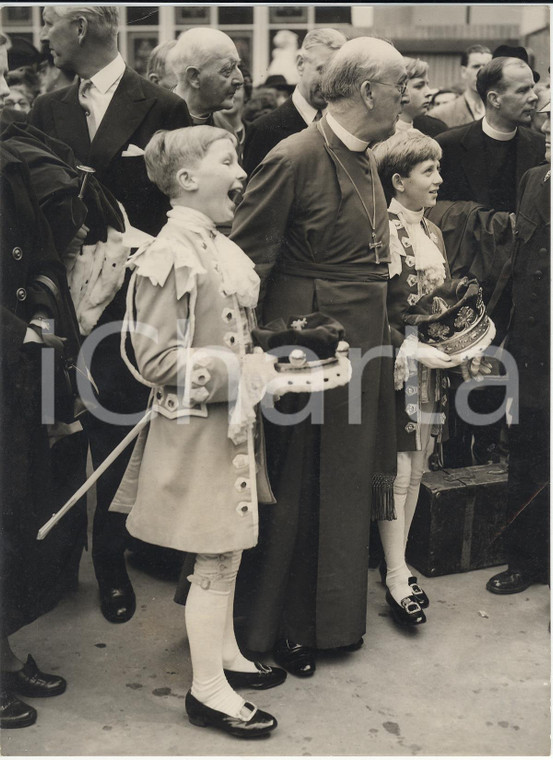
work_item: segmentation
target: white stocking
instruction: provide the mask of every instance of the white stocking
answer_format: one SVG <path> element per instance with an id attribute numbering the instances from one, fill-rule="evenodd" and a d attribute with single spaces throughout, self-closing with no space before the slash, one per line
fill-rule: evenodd
<path id="1" fill-rule="evenodd" d="M 410 574 L 405 562 L 405 525 L 406 521 L 405 506 L 409 491 L 411 476 L 411 456 L 413 452 L 398 452 L 397 459 L 397 474 L 394 486 L 394 507 L 397 519 L 393 520 L 382 520 L 378 521 L 380 536 L 384 551 L 387 568 L 386 584 L 394 600 L 399 603 L 413 593 L 407 582 Z"/>
<path id="2" fill-rule="evenodd" d="M 193 674 L 192 695 L 202 703 L 213 709 L 238 718 L 245 701 L 231 688 L 225 677 L 223 670 L 223 649 L 229 604 L 236 577 L 236 572 L 240 559 L 239 554 L 233 579 L 231 565 L 235 564 L 234 552 L 217 555 L 198 554 L 196 560 L 193 575 L 188 577 L 191 582 L 185 610 L 185 616 L 191 656 Z"/>
<path id="3" fill-rule="evenodd" d="M 422 447 L 420 451 L 411 452 L 411 470 L 409 487 L 406 497 L 404 509 L 405 513 L 405 523 L 404 548 L 406 548 L 410 529 L 417 505 L 421 481 L 424 472 L 427 467 L 428 458 L 434 445 L 434 440 L 431 436 L 431 425 L 427 424 L 421 424 L 421 445 Z M 424 405 L 422 411 L 426 411 Z"/>
<path id="4" fill-rule="evenodd" d="M 254 664 L 243 656 L 238 646 L 235 635 L 234 626 L 234 600 L 236 584 L 236 577 L 240 564 L 242 552 L 234 552 L 231 564 L 231 568 L 234 572 L 234 579 L 228 601 L 226 621 L 223 644 L 223 667 L 226 669 L 241 672 L 247 672 L 256 673 L 257 669 Z"/>

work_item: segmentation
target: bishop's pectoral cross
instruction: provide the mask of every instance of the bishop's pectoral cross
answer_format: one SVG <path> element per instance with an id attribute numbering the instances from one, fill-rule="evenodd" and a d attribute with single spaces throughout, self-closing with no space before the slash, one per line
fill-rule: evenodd
<path id="1" fill-rule="evenodd" d="M 375 231 L 373 229 L 372 233 L 372 240 L 369 244 L 369 250 L 375 252 L 376 264 L 380 263 L 379 257 L 378 250 L 383 247 L 383 243 L 377 240 Z"/>

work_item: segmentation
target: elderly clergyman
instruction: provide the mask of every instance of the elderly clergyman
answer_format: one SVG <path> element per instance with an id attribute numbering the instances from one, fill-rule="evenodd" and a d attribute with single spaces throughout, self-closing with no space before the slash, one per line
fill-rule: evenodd
<path id="1" fill-rule="evenodd" d="M 239 68 L 240 58 L 235 45 L 231 38 L 223 32 L 217 29 L 200 27 L 186 31 L 180 35 L 176 45 L 170 52 L 167 59 L 177 78 L 177 85 L 174 92 L 186 101 L 194 125 L 208 124 L 213 127 L 213 112 L 232 107 L 234 93 L 243 83 L 243 77 Z"/>
<path id="2" fill-rule="evenodd" d="M 394 133 L 407 77 L 401 54 L 386 41 L 363 37 L 346 42 L 330 61 L 322 82 L 322 95 L 329 105 L 325 117 L 279 143 L 255 170 L 236 216 L 231 238 L 253 259 L 262 281 L 261 322 L 321 311 L 342 323 L 353 352 L 365 356 L 372 348 L 389 347 L 389 328 L 386 313 L 389 243 L 386 202 L 369 144 L 383 140 Z M 375 358 L 365 364 L 360 382 L 324 393 L 324 422 L 307 419 L 297 425 L 267 423 L 268 458 L 277 505 L 260 507 L 260 539 L 258 547 L 246 555 L 237 604 L 246 617 L 244 646 L 255 652 L 273 651 L 276 662 L 301 678 L 315 673 L 317 649 L 357 649 L 365 632 L 369 530 L 371 517 L 389 517 L 395 465 L 392 360 Z M 287 411 L 297 411 L 297 396 L 287 393 L 280 402 L 281 423 Z M 358 424 L 348 422 L 348 405 L 359 414 Z"/>

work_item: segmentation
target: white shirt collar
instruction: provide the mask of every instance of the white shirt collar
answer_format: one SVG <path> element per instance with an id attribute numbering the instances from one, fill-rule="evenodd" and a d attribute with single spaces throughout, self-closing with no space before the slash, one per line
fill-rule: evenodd
<path id="1" fill-rule="evenodd" d="M 120 53 L 118 53 L 116 58 L 90 78 L 96 88 L 104 94 L 120 80 L 125 71 L 126 65 Z"/>
<path id="2" fill-rule="evenodd" d="M 358 138 L 352 134 L 347 130 L 333 117 L 331 113 L 327 112 L 326 116 L 327 122 L 329 126 L 337 137 L 341 140 L 348 149 L 353 152 L 365 152 L 369 145 L 369 143 Z"/>
<path id="3" fill-rule="evenodd" d="M 311 124 L 317 114 L 317 109 L 310 105 L 303 95 L 301 93 L 298 87 L 296 87 L 293 92 L 291 97 L 294 105 L 307 125 Z"/>
<path id="4" fill-rule="evenodd" d="M 413 122 L 407 122 L 402 120 L 401 118 L 396 121 L 395 129 L 396 133 L 399 132 L 406 132 L 410 131 L 414 129 Z"/>
<path id="5" fill-rule="evenodd" d="M 420 224 L 424 215 L 424 208 L 419 211 L 413 211 L 407 208 L 399 201 L 395 197 L 390 201 L 389 210 L 393 213 L 402 214 L 408 224 Z"/>
<path id="6" fill-rule="evenodd" d="M 512 140 L 516 136 L 517 128 L 510 132 L 502 132 L 492 127 L 487 120 L 486 117 L 483 117 L 482 124 L 482 129 L 484 133 L 491 138 L 500 141 L 504 141 L 504 142 Z"/>

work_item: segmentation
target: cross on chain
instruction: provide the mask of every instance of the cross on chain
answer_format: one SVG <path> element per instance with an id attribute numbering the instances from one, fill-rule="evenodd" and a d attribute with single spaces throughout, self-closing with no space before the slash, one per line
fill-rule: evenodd
<path id="1" fill-rule="evenodd" d="M 378 250 L 383 247 L 383 243 L 377 240 L 375 231 L 372 231 L 372 242 L 369 242 L 369 250 L 375 252 L 376 258 L 376 263 L 380 263 L 379 261 Z"/>

